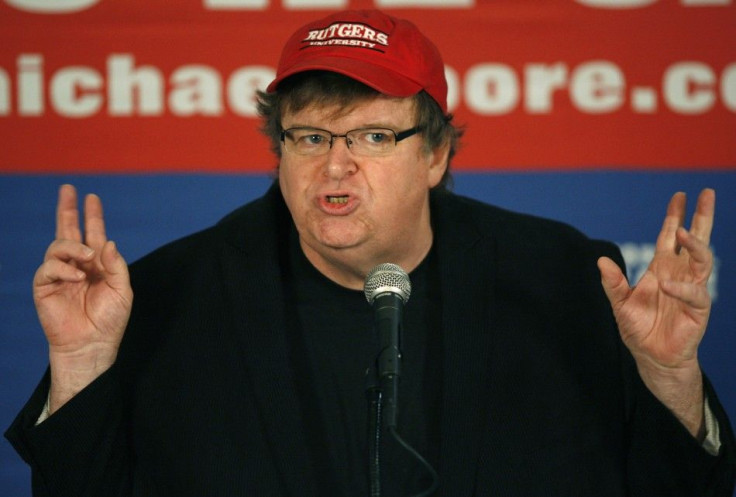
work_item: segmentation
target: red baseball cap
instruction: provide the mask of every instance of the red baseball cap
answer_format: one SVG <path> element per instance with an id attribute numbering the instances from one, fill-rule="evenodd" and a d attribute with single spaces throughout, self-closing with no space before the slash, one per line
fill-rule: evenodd
<path id="1" fill-rule="evenodd" d="M 442 58 L 436 46 L 409 21 L 393 17 L 377 10 L 361 10 L 340 12 L 307 24 L 296 31 L 287 42 L 281 54 L 276 77 L 267 88 L 267 92 L 274 92 L 282 80 L 294 74 L 311 70 L 324 70 L 340 73 L 365 84 L 386 95 L 400 97 L 410 97 L 424 89 L 447 114 L 447 85 Z"/>

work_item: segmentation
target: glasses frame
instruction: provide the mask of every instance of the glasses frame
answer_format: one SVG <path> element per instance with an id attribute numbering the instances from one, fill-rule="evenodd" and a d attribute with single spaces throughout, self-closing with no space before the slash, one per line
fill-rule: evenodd
<path id="1" fill-rule="evenodd" d="M 352 151 L 351 145 L 352 141 L 348 139 L 348 135 L 356 132 L 368 130 L 377 130 L 391 132 L 394 136 L 394 147 L 401 141 L 423 131 L 425 125 L 418 125 L 402 131 L 396 131 L 390 128 L 376 127 L 363 127 L 350 130 L 343 134 L 337 134 L 325 129 L 307 126 L 299 126 L 282 129 L 280 133 L 280 141 L 284 143 L 284 149 L 299 156 L 319 156 L 326 155 L 332 147 L 336 138 L 345 138 L 348 149 Z M 312 154 L 301 154 L 288 149 L 286 143 L 286 133 L 297 130 L 313 130 L 318 132 L 322 132 L 330 136 L 328 148 L 323 153 L 311 155 Z M 365 155 L 370 157 L 370 154 Z"/>

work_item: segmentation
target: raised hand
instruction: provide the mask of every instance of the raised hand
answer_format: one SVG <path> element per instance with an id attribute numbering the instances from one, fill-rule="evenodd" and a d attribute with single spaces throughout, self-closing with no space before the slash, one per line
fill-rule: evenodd
<path id="1" fill-rule="evenodd" d="M 84 215 L 84 236 L 80 229 L 76 190 L 70 184 L 60 187 L 57 211 L 56 238 L 49 246 L 44 261 L 35 274 L 33 285 L 34 300 L 40 321 L 48 341 L 51 374 L 50 413 L 57 409 L 111 366 L 114 361 L 130 314 L 133 296 L 126 263 L 117 250 L 115 244 L 107 239 L 101 201 L 96 195 L 88 195 L 85 200 Z"/>
<path id="2" fill-rule="evenodd" d="M 706 329 L 711 307 L 711 299 L 707 289 L 707 281 L 713 268 L 713 257 L 709 247 L 715 207 L 715 191 L 706 188 L 700 193 L 690 229 L 684 229 L 686 199 L 684 193 L 677 193 L 671 198 L 663 225 L 657 240 L 655 254 L 645 274 L 635 287 L 631 288 L 617 265 L 607 258 L 601 258 L 598 263 L 604 289 L 611 303 L 622 339 L 635 358 L 640 375 L 649 389 L 697 436 L 701 431 L 703 406 L 702 377 L 698 361 L 697 350 Z"/>

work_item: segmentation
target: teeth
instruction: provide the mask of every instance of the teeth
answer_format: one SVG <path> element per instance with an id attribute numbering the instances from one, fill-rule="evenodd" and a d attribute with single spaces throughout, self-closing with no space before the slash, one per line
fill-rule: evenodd
<path id="1" fill-rule="evenodd" d="M 328 203 L 335 204 L 342 204 L 347 203 L 349 197 L 345 196 L 327 196 L 327 199 Z"/>

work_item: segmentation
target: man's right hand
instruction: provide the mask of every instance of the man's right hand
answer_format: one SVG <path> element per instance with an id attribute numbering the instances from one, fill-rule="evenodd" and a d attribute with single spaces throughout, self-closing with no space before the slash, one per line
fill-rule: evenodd
<path id="1" fill-rule="evenodd" d="M 84 216 L 84 234 L 80 228 L 76 189 L 70 185 L 60 187 L 57 210 L 56 237 L 47 250 L 44 261 L 35 274 L 33 285 L 34 300 L 38 315 L 49 344 L 49 356 L 51 375 L 51 386 L 49 396 L 49 414 L 54 412 L 106 370 L 114 363 L 131 311 L 133 295 L 126 262 L 117 250 L 115 244 L 106 237 L 101 199 L 95 195 L 85 197 Z"/>

